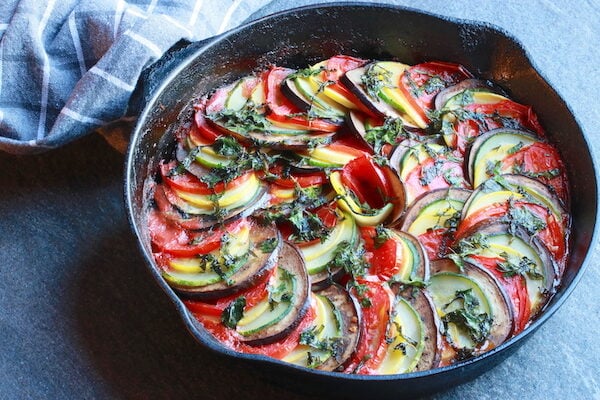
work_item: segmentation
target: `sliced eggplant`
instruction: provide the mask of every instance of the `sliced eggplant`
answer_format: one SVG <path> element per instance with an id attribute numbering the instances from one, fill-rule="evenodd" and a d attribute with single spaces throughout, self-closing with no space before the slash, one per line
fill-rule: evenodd
<path id="1" fill-rule="evenodd" d="M 455 223 L 451 220 L 456 216 L 460 217 L 464 204 L 471 195 L 472 191 L 466 189 L 456 188 L 444 188 L 431 191 L 418 198 L 409 208 L 406 212 L 397 228 L 417 236 L 431 230 L 442 228 L 449 228 L 449 224 Z M 458 223 L 458 220 L 454 222 Z"/>
<path id="2" fill-rule="evenodd" d="M 565 229 L 569 227 L 569 218 L 567 213 L 557 196 L 550 191 L 545 185 L 534 179 L 520 175 L 515 175 L 509 174 L 488 179 L 476 189 L 465 203 L 461 217 L 461 221 L 468 221 L 469 217 L 481 210 L 494 205 L 504 204 L 511 200 L 530 202 L 535 204 L 539 204 L 548 209 Z"/>
<path id="3" fill-rule="evenodd" d="M 511 129 L 500 128 L 483 133 L 472 142 L 467 161 L 467 166 L 468 176 L 475 189 L 484 181 L 493 176 L 496 169 L 499 172 L 507 172 L 502 162 L 523 148 L 542 141 L 534 135 L 528 132 Z M 512 171 L 512 166 L 509 167 L 508 172 Z"/>
<path id="4" fill-rule="evenodd" d="M 446 340 L 455 351 L 464 354 L 476 355 L 489 350 L 498 346 L 508 339 L 513 332 L 514 320 L 511 306 L 507 296 L 492 276 L 476 266 L 466 264 L 461 273 L 452 260 L 439 260 L 431 263 L 432 276 L 427 290 L 431 295 L 437 311 L 443 323 L 443 328 L 442 332 Z"/>
<path id="5" fill-rule="evenodd" d="M 422 128 L 406 115 L 402 107 L 401 102 L 395 101 L 397 96 L 392 96 L 386 92 L 383 97 L 387 99 L 391 103 L 386 102 L 382 97 L 372 97 L 365 89 L 363 82 L 363 77 L 367 72 L 367 67 L 361 67 L 349 71 L 339 79 L 363 104 L 367 108 L 374 114 L 383 117 L 400 118 L 403 122 L 405 126 L 412 128 Z M 396 87 L 395 92 L 399 92 Z M 394 106 L 389 103 L 396 104 Z"/>
<path id="6" fill-rule="evenodd" d="M 426 333 L 431 333 L 430 328 L 425 326 L 422 318 L 409 301 L 400 296 L 396 296 L 391 309 L 386 332 L 385 349 L 380 362 L 375 371 L 381 375 L 385 375 L 406 373 L 414 371 L 417 367 L 420 361 L 425 348 L 426 338 Z"/>
<path id="7" fill-rule="evenodd" d="M 477 91 L 484 91 L 504 95 L 504 94 L 499 88 L 495 87 L 489 82 L 476 79 L 466 79 L 455 85 L 447 87 L 438 93 L 435 98 L 435 110 L 442 110 L 448 101 L 455 96 L 468 90 L 472 92 Z"/>
<path id="8" fill-rule="evenodd" d="M 440 331 L 441 323 L 437 314 L 432 300 L 430 296 L 425 290 L 415 289 L 411 289 L 402 291 L 402 296 L 408 301 L 420 317 L 422 324 L 423 334 L 423 348 L 419 359 L 413 370 L 413 372 L 430 370 L 438 367 L 441 355 L 441 347 L 442 339 Z"/>
<path id="9" fill-rule="evenodd" d="M 401 263 L 399 270 L 393 277 L 393 280 L 410 286 L 414 282 L 426 282 L 429 278 L 429 258 L 423 246 L 419 240 L 411 234 L 395 229 L 390 229 L 390 236 L 401 248 L 401 257 L 396 261 Z"/>
<path id="10" fill-rule="evenodd" d="M 429 258 L 433 260 L 443 257 L 447 254 L 450 245 L 454 240 L 454 234 L 459 222 L 464 203 L 471 193 L 470 190 L 454 188 L 443 188 L 426 193 L 419 197 L 409 208 L 398 226 L 400 230 L 407 232 L 422 240 L 427 244 Z"/>
<path id="11" fill-rule="evenodd" d="M 297 248 L 285 241 L 278 256 L 277 269 L 267 287 L 268 297 L 253 307 L 244 311 L 244 317 L 237 322 L 236 330 L 241 336 L 243 341 L 252 345 L 263 345 L 277 341 L 288 335 L 304 317 L 309 305 L 310 284 L 303 260 Z"/>
<path id="12" fill-rule="evenodd" d="M 335 283 L 325 289 L 314 293 L 313 298 L 316 317 L 309 327 L 301 333 L 299 345 L 284 357 L 284 361 L 321 370 L 332 371 L 336 369 L 350 358 L 356 349 L 360 333 L 360 322 L 361 318 L 360 309 L 354 300 L 345 289 Z"/>
<path id="13" fill-rule="evenodd" d="M 264 147 L 282 150 L 299 150 L 311 148 L 321 145 L 325 145 L 332 142 L 338 132 L 316 132 L 306 131 L 304 132 L 290 135 L 273 132 L 250 132 L 249 136 L 256 145 Z"/>
<path id="14" fill-rule="evenodd" d="M 342 121 L 346 114 L 346 109 L 328 98 L 323 92 L 323 88 L 314 88 L 310 81 L 310 77 L 305 77 L 299 76 L 286 79 L 282 82 L 281 90 L 283 94 L 297 106 L 301 109 L 316 116 L 329 119 L 335 121 Z"/>
<path id="15" fill-rule="evenodd" d="M 281 248 L 282 239 L 280 233 L 274 225 L 261 225 L 257 223 L 252 223 L 249 238 L 250 242 L 249 249 L 245 255 L 234 258 L 244 260 L 242 265 L 227 266 L 221 265 L 218 254 L 214 257 L 219 265 L 220 272 L 208 263 L 203 271 L 190 273 L 175 271 L 171 269 L 165 269 L 161 273 L 170 286 L 182 295 L 203 299 L 213 299 L 230 295 L 252 286 L 276 264 Z M 260 245 L 267 240 L 275 240 L 277 244 L 272 252 L 261 252 Z M 205 279 L 211 271 L 221 278 L 213 282 Z"/>
<path id="16" fill-rule="evenodd" d="M 473 253 L 481 256 L 504 260 L 501 265 L 497 263 L 496 270 L 506 277 L 521 275 L 525 281 L 530 304 L 530 310 L 532 318 L 536 316 L 554 293 L 558 282 L 558 265 L 548 250 L 537 238 L 529 236 L 524 230 L 518 229 L 514 232 L 509 232 L 509 225 L 504 223 L 494 223 L 484 227 L 480 227 L 477 233 L 485 238 L 485 244 L 477 245 Z"/>
<path id="17" fill-rule="evenodd" d="M 328 236 L 322 241 L 305 246 L 299 246 L 300 251 L 305 261 L 307 270 L 310 276 L 311 282 L 314 288 L 323 287 L 330 283 L 343 272 L 341 267 L 333 268 L 331 266 L 332 262 L 335 257 L 340 246 L 349 245 L 353 247 L 358 244 L 359 233 L 355 222 L 353 218 L 347 215 L 343 215 L 339 220 Z"/>

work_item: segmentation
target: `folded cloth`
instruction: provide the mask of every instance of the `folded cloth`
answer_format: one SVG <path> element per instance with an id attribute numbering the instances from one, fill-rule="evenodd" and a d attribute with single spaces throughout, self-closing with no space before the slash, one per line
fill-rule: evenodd
<path id="1" fill-rule="evenodd" d="M 131 96 L 144 69 L 154 63 L 172 46 L 182 40 L 195 41 L 213 36 L 241 23 L 251 14 L 269 2 L 265 0 L 82 0 L 3 0 L 0 4 L 0 150 L 22 154 L 40 152 L 60 146 L 84 135 L 101 126 L 125 116 Z"/>

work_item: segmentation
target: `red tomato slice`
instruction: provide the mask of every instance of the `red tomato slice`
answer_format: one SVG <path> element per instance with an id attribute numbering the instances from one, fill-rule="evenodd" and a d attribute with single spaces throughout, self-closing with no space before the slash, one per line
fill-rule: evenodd
<path id="1" fill-rule="evenodd" d="M 419 112 L 420 116 L 426 121 L 430 120 L 427 113 L 434 108 L 434 98 L 443 88 L 456 84 L 465 79 L 471 78 L 474 76 L 461 65 L 453 63 L 441 62 L 427 62 L 410 67 L 401 77 L 399 88 L 407 100 L 415 110 Z"/>
<path id="2" fill-rule="evenodd" d="M 491 272 L 497 277 L 502 284 L 512 302 L 515 321 L 515 335 L 525 329 L 531 316 L 530 304 L 525 279 L 521 276 L 505 277 L 503 273 L 497 268 L 498 263 L 506 260 L 500 258 L 488 257 L 472 255 L 471 258 Z"/>
<path id="3" fill-rule="evenodd" d="M 260 354 L 271 357 L 280 359 L 291 352 L 299 343 L 300 334 L 314 322 L 315 312 L 311 306 L 302 320 L 294 330 L 282 340 L 270 344 L 259 346 L 251 346 L 241 342 L 238 335 L 235 331 L 224 326 L 219 320 L 215 321 L 214 318 L 208 318 L 201 314 L 193 314 L 201 322 L 202 322 L 206 329 L 222 343 L 226 346 L 236 351 L 253 354 Z"/>
<path id="4" fill-rule="evenodd" d="M 462 163 L 438 157 L 437 159 L 429 158 L 424 161 L 408 173 L 404 183 L 409 198 L 415 199 L 422 194 L 433 190 L 451 187 L 451 183 L 446 180 L 445 175 L 449 174 L 461 181 L 458 187 L 468 187 L 464 177 Z M 428 170 L 436 171 L 435 176 L 430 179 L 423 180 L 428 174 Z M 441 159 L 444 163 L 439 166 L 435 166 L 436 161 L 439 163 Z"/>
<path id="5" fill-rule="evenodd" d="M 266 78 L 266 102 L 272 114 L 288 117 L 291 114 L 301 113 L 301 110 L 288 100 L 281 91 L 281 84 L 287 76 L 294 72 L 294 70 L 280 67 L 272 67 L 269 72 Z"/>
<path id="6" fill-rule="evenodd" d="M 207 100 L 203 99 L 200 103 L 194 105 L 195 112 L 194 116 L 195 126 L 198 129 L 190 129 L 190 135 L 193 142 L 200 143 L 207 141 L 209 144 L 214 142 L 217 137 L 221 136 L 221 132 L 212 126 L 209 122 L 205 117 L 206 104 Z"/>
<path id="7" fill-rule="evenodd" d="M 292 127 L 314 131 L 327 132 L 335 132 L 340 129 L 339 125 L 328 121 L 324 119 L 308 117 L 308 115 L 294 115 L 286 114 L 282 115 L 272 112 L 267 115 L 267 119 L 274 122 L 284 124 L 288 124 Z M 298 112 L 301 113 L 300 109 Z"/>
<path id="8" fill-rule="evenodd" d="M 529 146 L 523 148 L 503 160 L 503 168 L 511 170 L 513 166 L 518 165 L 522 167 L 522 173 L 538 174 L 537 179 L 554 189 L 554 190 L 561 200 L 566 201 L 568 196 L 567 180 L 564 173 L 565 169 L 557 150 L 550 144 L 541 142 L 537 142 Z M 545 176 L 544 174 L 550 171 L 558 171 L 558 175 L 554 176 Z"/>
<path id="9" fill-rule="evenodd" d="M 364 374 L 373 374 L 382 359 L 383 355 L 381 350 L 385 348 L 385 336 L 393 295 L 389 290 L 378 282 L 371 282 L 366 280 L 358 282 L 368 288 L 363 296 L 357 296 L 358 299 L 367 298 L 371 304 L 368 307 L 362 306 L 363 323 L 361 329 L 361 333 L 357 348 L 346 368 L 344 372 Z"/>
<path id="10" fill-rule="evenodd" d="M 323 73 L 324 81 L 332 81 L 337 82 L 340 78 L 344 74 L 349 71 L 360 67 L 366 64 L 367 60 L 357 58 L 349 56 L 343 55 L 336 55 L 327 60 L 326 69 Z"/>
<path id="11" fill-rule="evenodd" d="M 447 253 L 453 238 L 453 237 L 447 229 L 441 228 L 439 229 L 432 229 L 418 236 L 419 241 L 423 246 L 427 253 L 430 260 L 436 260 L 444 257 Z"/>
<path id="12" fill-rule="evenodd" d="M 360 201 L 374 208 L 381 208 L 385 205 L 386 199 L 390 197 L 390 185 L 387 181 L 384 173 L 381 168 L 373 160 L 370 156 L 365 155 L 360 157 L 356 158 L 345 165 L 342 170 L 341 178 L 344 185 L 354 192 Z"/>
<path id="13" fill-rule="evenodd" d="M 234 233 L 238 231 L 243 225 L 250 223 L 244 219 L 236 220 L 225 227 L 224 230 L 218 230 L 214 231 L 210 230 L 197 233 L 190 233 L 171 223 L 159 211 L 151 211 L 148 216 L 148 226 L 153 246 L 159 250 L 176 257 L 190 257 L 201 254 L 206 254 L 220 247 L 222 237 L 225 232 Z"/>
<path id="14" fill-rule="evenodd" d="M 514 124 L 519 128 L 531 131 L 543 137 L 545 133 L 531 107 L 520 104 L 510 100 L 503 100 L 497 103 L 481 104 L 470 104 L 465 106 L 464 109 L 477 115 L 478 119 L 476 120 L 468 118 L 454 124 L 454 130 L 457 136 L 455 140 L 455 146 L 463 155 L 466 150 L 469 142 L 474 138 L 485 132 L 495 129 L 505 127 L 508 122 L 512 128 Z"/>
<path id="15" fill-rule="evenodd" d="M 269 272 L 265 274 L 255 285 L 245 290 L 226 297 L 220 298 L 212 302 L 195 300 L 184 300 L 185 305 L 190 311 L 196 315 L 213 316 L 220 317 L 227 306 L 232 302 L 239 297 L 244 296 L 246 300 L 246 309 L 256 305 L 268 295 L 267 290 L 267 286 L 276 268 L 272 268 Z"/>
<path id="16" fill-rule="evenodd" d="M 288 188 L 295 188 L 297 184 L 302 188 L 318 185 L 322 185 L 329 181 L 324 172 L 320 172 L 303 174 L 292 174 L 288 177 L 282 177 L 282 167 L 273 167 L 270 172 L 279 176 L 279 178 L 275 179 L 273 182 L 278 185 Z"/>
<path id="17" fill-rule="evenodd" d="M 375 227 L 361 227 L 360 231 L 365 244 L 365 249 L 369 254 L 368 260 L 370 265 L 369 274 L 376 276 L 382 282 L 389 280 L 394 274 L 398 272 L 399 263 L 402 259 L 402 248 L 395 240 L 391 238 L 377 245 L 375 239 L 377 235 Z"/>
<path id="18" fill-rule="evenodd" d="M 205 195 L 216 194 L 223 192 L 225 190 L 231 190 L 246 182 L 254 172 L 251 170 L 230 182 L 226 183 L 221 182 L 217 184 L 212 188 L 205 183 L 201 181 L 195 176 L 187 172 L 174 175 L 169 175 L 169 171 L 174 168 L 178 164 L 174 161 L 160 165 L 161 174 L 164 182 L 166 182 L 169 187 L 190 193 Z"/>

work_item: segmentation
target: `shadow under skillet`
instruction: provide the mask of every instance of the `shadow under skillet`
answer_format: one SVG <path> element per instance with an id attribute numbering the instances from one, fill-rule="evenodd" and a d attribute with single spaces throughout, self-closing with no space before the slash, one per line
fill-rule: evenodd
<path id="1" fill-rule="evenodd" d="M 262 382 L 262 377 L 247 366 L 210 352 L 192 339 L 169 301 L 147 271 L 127 222 L 122 196 L 123 156 L 110 147 L 97 135 L 92 135 L 58 150 L 37 156 L 17 157 L 0 153 L 2 180 L 0 199 L 0 250 L 3 260 L 0 264 L 0 364 L 0 398 L 123 398 L 140 399 L 195 398 L 210 399 L 233 398 L 256 399 L 275 398 L 298 399 L 306 398 L 272 384 Z"/>

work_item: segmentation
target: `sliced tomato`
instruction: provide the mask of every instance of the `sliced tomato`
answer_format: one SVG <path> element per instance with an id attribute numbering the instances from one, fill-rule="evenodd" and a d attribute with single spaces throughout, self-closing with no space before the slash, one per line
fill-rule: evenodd
<path id="1" fill-rule="evenodd" d="M 474 76 L 461 65 L 453 63 L 443 62 L 427 62 L 415 65 L 406 70 L 400 79 L 400 83 L 399 88 L 407 100 L 411 105 L 420 115 L 424 121 L 429 121 L 428 112 L 434 108 L 434 98 L 444 88 L 458 83 L 463 80 L 474 77 Z"/>
<path id="2" fill-rule="evenodd" d="M 204 110 L 206 114 L 212 114 L 223 110 L 232 88 L 230 84 L 229 86 L 222 87 L 218 89 L 207 99 L 205 103 Z"/>
<path id="3" fill-rule="evenodd" d="M 326 68 L 323 74 L 324 81 L 332 81 L 337 82 L 342 75 L 349 71 L 360 67 L 366 64 L 368 61 L 363 59 L 357 58 L 351 56 L 341 55 L 337 55 L 328 59 L 326 64 Z"/>
<path id="4" fill-rule="evenodd" d="M 250 223 L 246 220 L 241 218 L 227 225 L 224 229 L 210 230 L 194 233 L 189 232 L 169 222 L 162 213 L 152 210 L 148 216 L 148 226 L 151 239 L 153 245 L 156 249 L 177 257 L 190 257 L 202 254 L 206 254 L 220 247 L 221 240 L 225 232 L 234 233 L 238 231 L 242 225 Z"/>
<path id="5" fill-rule="evenodd" d="M 276 166 L 271 168 L 270 172 L 278 176 L 273 182 L 278 185 L 288 188 L 294 188 L 297 186 L 304 188 L 317 185 L 322 185 L 328 182 L 328 179 L 324 172 L 319 172 L 302 174 L 298 173 L 290 173 L 290 175 L 286 177 L 283 176 L 283 168 L 280 166 Z"/>
<path id="6" fill-rule="evenodd" d="M 376 243 L 377 234 L 375 227 L 360 227 L 361 235 L 365 244 L 365 250 L 369 253 L 368 260 L 370 265 L 369 274 L 376 276 L 383 282 L 387 281 L 398 271 L 402 257 L 402 246 L 398 246 L 398 244 L 392 237 L 381 243 Z"/>
<path id="7" fill-rule="evenodd" d="M 276 268 L 272 268 L 269 272 L 265 274 L 255 285 L 243 291 L 221 298 L 219 298 L 212 302 L 196 300 L 184 300 L 184 303 L 189 310 L 196 315 L 213 316 L 220 317 L 227 306 L 239 297 L 243 296 L 246 301 L 246 308 L 253 307 L 268 296 L 267 286 Z"/>
<path id="8" fill-rule="evenodd" d="M 290 114 L 277 114 L 273 111 L 267 115 L 267 119 L 275 123 L 285 124 L 289 124 L 290 127 L 322 132 L 335 132 L 340 129 L 340 125 L 324 119 L 310 117 L 305 113 L 298 115 L 296 114 L 302 113 L 299 109 L 298 111 Z"/>
<path id="9" fill-rule="evenodd" d="M 539 122 L 537 117 L 532 108 L 510 100 L 503 100 L 496 103 L 477 104 L 479 103 L 464 105 L 464 109 L 473 116 L 459 119 L 454 125 L 454 131 L 457 136 L 455 140 L 455 146 L 460 152 L 464 154 L 470 142 L 476 137 L 483 133 L 494 129 L 506 127 L 516 129 L 524 129 L 538 134 L 543 137 L 545 133 Z"/>
<path id="10" fill-rule="evenodd" d="M 226 327 L 219 321 L 202 314 L 193 314 L 215 338 L 228 347 L 236 351 L 252 354 L 260 354 L 279 359 L 290 353 L 299 343 L 300 334 L 309 327 L 314 320 L 315 316 L 315 310 L 311 307 L 303 318 L 295 328 L 282 340 L 262 346 L 251 346 L 242 342 L 235 330 Z"/>
<path id="11" fill-rule="evenodd" d="M 344 371 L 349 373 L 370 374 L 374 373 L 384 356 L 386 332 L 393 295 L 389 289 L 378 282 L 374 282 L 366 280 L 362 280 L 357 283 L 364 285 L 365 291 L 362 295 L 357 295 L 355 290 L 353 290 L 354 294 L 359 300 L 364 299 L 361 303 L 363 322 L 361 328 L 361 335 L 355 352 Z"/>
<path id="12" fill-rule="evenodd" d="M 447 188 L 452 186 L 459 187 L 469 187 L 464 178 L 463 168 L 460 162 L 438 156 L 436 159 L 432 158 L 428 158 L 417 166 L 407 174 L 404 184 L 409 198 L 414 199 L 423 194 L 438 189 Z M 453 176 L 452 181 L 457 180 L 453 186 L 446 176 Z"/>
<path id="13" fill-rule="evenodd" d="M 340 218 L 337 212 L 337 205 L 334 203 L 324 205 L 312 211 L 322 222 L 324 226 L 330 229 L 336 226 L 340 219 Z M 279 227 L 283 237 L 289 239 L 290 235 L 292 235 L 293 231 L 292 227 L 287 223 L 281 223 Z M 322 238 L 317 238 L 312 240 L 300 242 L 294 242 L 297 246 L 301 247 L 305 247 L 313 245 L 321 242 Z"/>
<path id="14" fill-rule="evenodd" d="M 266 78 L 266 102 L 272 114 L 280 116 L 288 116 L 291 114 L 296 114 L 302 111 L 285 97 L 281 90 L 281 85 L 284 79 L 289 75 L 295 71 L 287 68 L 273 66 L 269 71 Z"/>
<path id="15" fill-rule="evenodd" d="M 341 177 L 343 184 L 355 193 L 361 203 L 365 203 L 374 208 L 382 208 L 391 194 L 391 186 L 387 180 L 381 167 L 375 164 L 374 160 L 369 155 L 364 155 L 349 162 L 343 167 Z"/>
<path id="16" fill-rule="evenodd" d="M 491 272 L 498 278 L 512 302 L 515 321 L 515 335 L 525 329 L 531 317 L 530 301 L 525 280 L 522 276 L 518 275 L 511 277 L 506 277 L 498 268 L 498 263 L 506 261 L 501 258 L 472 255 L 471 258 Z"/>
<path id="17" fill-rule="evenodd" d="M 164 182 L 166 182 L 169 187 L 190 193 L 205 195 L 217 194 L 222 192 L 225 190 L 231 190 L 246 182 L 251 177 L 254 172 L 253 171 L 249 171 L 228 183 L 221 182 L 211 188 L 205 183 L 201 181 L 195 176 L 188 172 L 185 172 L 171 175 L 169 172 L 178 165 L 176 161 L 172 161 L 168 163 L 163 163 L 160 165 L 161 175 Z"/>
<path id="18" fill-rule="evenodd" d="M 207 100 L 203 99 L 200 103 L 194 105 L 195 112 L 194 115 L 194 120 L 196 129 L 190 129 L 190 135 L 192 140 L 196 143 L 200 143 L 206 141 L 208 141 L 209 144 L 214 142 L 218 137 L 222 135 L 221 132 L 212 126 L 205 116 L 206 108 L 206 104 Z"/>
<path id="19" fill-rule="evenodd" d="M 567 182 L 564 165 L 557 150 L 550 144 L 542 142 L 537 142 L 529 146 L 523 148 L 507 157 L 503 161 L 503 168 L 511 170 L 515 166 L 519 166 L 521 170 L 519 173 L 534 177 L 554 190 L 561 200 L 566 201 L 568 196 Z"/>
<path id="20" fill-rule="evenodd" d="M 423 246 L 427 253 L 430 260 L 436 260 L 444 257 L 447 253 L 453 239 L 453 236 L 448 229 L 441 228 L 439 229 L 431 229 L 424 233 L 418 236 L 419 241 Z"/>

